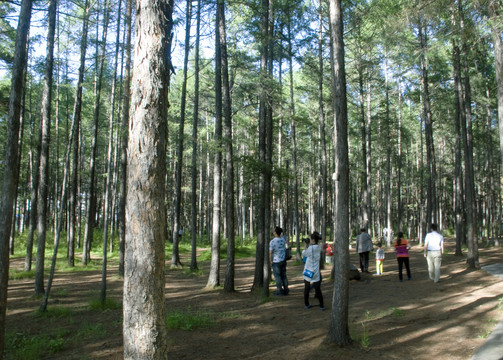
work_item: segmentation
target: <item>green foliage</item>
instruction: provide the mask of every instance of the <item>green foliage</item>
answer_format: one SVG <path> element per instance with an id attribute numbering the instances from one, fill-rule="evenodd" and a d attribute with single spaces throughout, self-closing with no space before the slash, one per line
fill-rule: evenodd
<path id="1" fill-rule="evenodd" d="M 200 310 L 194 311 L 189 307 L 186 311 L 175 311 L 169 312 L 166 318 L 166 324 L 169 329 L 178 329 L 187 331 L 191 331 L 202 328 L 207 328 L 212 326 L 216 324 L 217 316 L 214 312 Z"/>

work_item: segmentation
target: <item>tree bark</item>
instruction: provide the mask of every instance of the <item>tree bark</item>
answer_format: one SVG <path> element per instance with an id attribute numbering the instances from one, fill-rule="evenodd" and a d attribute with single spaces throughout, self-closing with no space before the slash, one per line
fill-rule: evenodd
<path id="1" fill-rule="evenodd" d="M 501 14 L 502 4 L 501 0 L 492 0 L 489 6 L 489 12 L 492 22 L 491 28 L 493 40 L 495 63 L 494 65 L 496 78 L 497 92 L 497 107 L 499 130 L 500 153 L 503 169 L 503 40 L 502 42 L 503 27 L 500 22 L 499 27 L 496 20 Z M 503 177 L 500 177 L 500 184 L 503 184 Z"/>
<path id="2" fill-rule="evenodd" d="M 468 57 L 468 45 L 464 34 L 461 38 L 461 53 L 464 78 L 462 81 L 464 85 L 464 105 L 465 115 L 462 119 L 463 140 L 464 148 L 465 170 L 465 206 L 467 222 L 467 240 L 468 244 L 467 261 L 469 268 L 475 269 L 479 267 L 478 252 L 476 201 L 474 178 L 473 153 L 472 111 L 471 110 L 471 89 L 469 76 Z M 462 2 L 458 0 L 458 9 L 460 21 L 460 27 L 461 33 L 464 33 L 464 18 L 462 6 Z"/>
<path id="3" fill-rule="evenodd" d="M 194 72 L 194 104 L 192 131 L 192 156 L 191 173 L 192 177 L 191 182 L 191 245 L 191 261 L 190 268 L 192 272 L 198 269 L 197 260 L 197 231 L 198 227 L 197 212 L 197 178 L 198 174 L 197 159 L 198 135 L 199 111 L 199 94 L 200 78 L 199 74 L 200 68 L 200 38 L 201 16 L 201 0 L 197 0 L 196 27 L 195 61 Z"/>
<path id="4" fill-rule="evenodd" d="M 423 110 L 425 122 L 424 127 L 428 172 L 428 180 L 426 202 L 426 226 L 429 230 L 431 223 L 438 223 L 438 215 L 436 207 L 436 166 L 434 146 L 433 135 L 433 123 L 431 109 L 429 90 L 429 83 L 426 51 L 427 45 L 426 27 L 421 22 L 419 25 L 419 36 L 421 52 L 421 64 L 423 92 Z"/>
<path id="5" fill-rule="evenodd" d="M 221 230 L 220 218 L 221 212 L 222 162 L 222 153 L 221 149 L 222 135 L 222 78 L 222 56 L 220 42 L 221 40 L 219 22 L 219 12 L 217 10 L 215 44 L 215 132 L 214 136 L 215 148 L 213 167 L 213 198 L 211 252 L 210 270 L 208 280 L 206 287 L 212 289 L 220 284 L 220 248 L 221 244 L 220 240 Z"/>
<path id="6" fill-rule="evenodd" d="M 342 346 L 349 344 L 351 340 L 349 333 L 348 319 L 349 285 L 348 275 L 349 271 L 349 246 L 348 241 L 349 237 L 349 169 L 347 115 L 346 80 L 344 57 L 343 28 L 343 18 L 340 0 L 329 0 L 329 12 L 331 39 L 332 97 L 332 104 L 334 112 L 335 145 L 335 213 L 334 274 L 334 285 L 331 316 L 326 341 Z"/>
<path id="7" fill-rule="evenodd" d="M 73 131 L 73 156 L 72 167 L 71 190 L 68 207 L 69 207 L 69 221 L 68 260 L 68 265 L 74 267 L 75 255 L 76 230 L 80 227 L 80 223 L 77 223 L 77 214 L 76 212 L 77 204 L 80 203 L 78 190 L 79 186 L 80 142 L 80 128 L 82 104 L 82 98 L 86 56 L 89 21 L 89 14 L 90 8 L 89 1 L 86 0 L 84 7 L 84 15 L 82 28 L 80 54 L 80 59 L 79 72 L 72 117 L 74 122 Z"/>
<path id="8" fill-rule="evenodd" d="M 37 203 L 37 241 L 38 245 L 37 256 L 37 265 L 39 262 L 38 252 L 44 254 L 45 250 L 46 236 L 47 212 L 48 191 L 49 187 L 49 156 L 50 134 L 52 95 L 54 52 L 55 25 L 56 19 L 56 7 L 57 5 L 55 0 L 50 0 L 48 16 L 49 21 L 47 43 L 46 62 L 45 75 L 42 99 L 41 112 L 42 116 L 41 131 L 41 148 L 39 168 L 39 175 Z M 36 278 L 42 282 L 42 286 L 35 289 L 43 290 L 43 270 L 37 275 L 42 275 L 40 279 Z M 44 262 L 43 258 L 40 261 L 43 267 Z"/>
<path id="9" fill-rule="evenodd" d="M 165 147 L 167 87 L 166 82 L 169 62 L 165 52 L 169 34 L 165 32 L 169 16 L 168 2 L 160 0 L 137 0 L 136 5 L 135 44 L 135 55 L 133 67 L 130 134 L 128 146 L 128 172 L 126 222 L 126 238 L 123 319 L 124 359 L 167 359 L 168 342 L 165 321 L 164 277 L 165 211 L 165 190 L 166 156 Z"/>
<path id="10" fill-rule="evenodd" d="M 125 241 L 126 233 L 125 211 L 126 203 L 127 181 L 127 149 L 128 143 L 129 113 L 130 100 L 131 92 L 130 88 L 131 70 L 131 44 L 132 6 L 133 0 L 127 0 L 127 6 L 125 18 L 126 34 L 126 60 L 124 82 L 123 107 L 124 107 L 121 120 L 121 158 L 119 184 L 118 215 L 119 249 L 119 276 L 124 277 L 124 272 Z"/>
<path id="11" fill-rule="evenodd" d="M 111 105 L 109 117 L 109 130 L 107 156 L 107 161 L 106 165 L 107 175 L 105 181 L 104 208 L 103 243 L 103 250 L 102 273 L 100 297 L 102 305 L 104 305 L 106 300 L 106 288 L 107 264 L 108 242 L 108 232 L 109 220 L 112 216 L 111 214 L 109 217 L 112 187 L 112 174 L 113 162 L 112 158 L 113 146 L 114 124 L 115 104 L 115 95 L 118 59 L 119 50 L 120 32 L 121 13 L 122 1 L 119 0 L 117 14 L 117 24 L 116 43 L 114 59 L 114 67 L 110 100 Z M 113 244 L 113 236 L 109 241 Z"/>
<path id="12" fill-rule="evenodd" d="M 232 110 L 231 97 L 230 92 L 228 59 L 227 48 L 226 33 L 225 4 L 224 0 L 218 0 L 217 5 L 217 25 L 219 29 L 221 56 L 223 109 L 224 127 L 224 138 L 226 157 L 226 189 L 225 193 L 226 205 L 226 218 L 227 220 L 226 235 L 228 243 L 227 251 L 226 272 L 224 287 L 224 291 L 233 293 L 234 289 L 235 261 L 235 231 L 234 184 L 233 146 Z"/>
<path id="13" fill-rule="evenodd" d="M 28 34 L 30 26 L 32 6 L 32 0 L 23 0 L 21 4 L 21 9 L 18 23 L 11 85 L 9 101 L 9 107 L 7 121 L 7 134 L 5 148 L 3 178 L 2 189 L 0 197 L 0 330 L 0 354 L 3 354 L 5 343 L 5 318 L 7 303 L 7 295 L 9 264 L 9 238 L 12 224 L 13 206 L 14 196 L 18 181 L 19 170 L 17 166 L 18 152 L 18 141 L 21 111 L 21 104 L 23 89 L 23 75 L 26 64 Z"/>
<path id="14" fill-rule="evenodd" d="M 95 180 L 97 151 L 99 120 L 101 109 L 101 97 L 102 83 L 104 68 L 104 63 L 106 55 L 106 49 L 107 35 L 110 16 L 110 5 L 108 0 L 105 0 L 104 8 L 103 29 L 101 41 L 101 47 L 99 51 L 96 55 L 97 72 L 96 76 L 95 101 L 93 113 L 92 139 L 91 144 L 91 149 L 89 169 L 89 188 L 87 205 L 86 210 L 86 224 L 82 258 L 82 263 L 86 265 L 90 259 L 90 252 L 92 244 L 95 225 L 96 209 L 96 200 L 97 196 L 95 188 L 96 186 L 96 178 Z"/>

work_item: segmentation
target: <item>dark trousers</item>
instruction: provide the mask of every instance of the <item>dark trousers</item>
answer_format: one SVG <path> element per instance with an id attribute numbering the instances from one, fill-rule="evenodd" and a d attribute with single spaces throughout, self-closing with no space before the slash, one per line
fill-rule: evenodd
<path id="1" fill-rule="evenodd" d="M 367 272 L 369 267 L 369 251 L 360 253 L 359 252 L 360 266 L 362 272 Z"/>
<path id="2" fill-rule="evenodd" d="M 323 308 L 324 306 L 323 296 L 321 290 L 321 279 L 320 281 L 312 283 L 313 286 L 315 290 L 315 297 L 319 299 L 320 308 Z M 304 280 L 304 298 L 305 306 L 309 306 L 310 305 L 309 300 L 309 296 L 311 288 L 311 283 L 308 281 Z"/>
<path id="3" fill-rule="evenodd" d="M 288 281 L 286 273 L 286 261 L 282 261 L 277 263 L 272 263 L 272 267 L 274 276 L 275 278 L 277 290 L 276 291 L 276 295 L 288 295 L 289 291 L 288 286 Z"/>
<path id="4" fill-rule="evenodd" d="M 407 272 L 407 274 L 409 281 L 411 278 L 411 274 L 409 262 L 409 257 L 398 257 L 397 260 L 398 260 L 399 272 L 399 280 L 401 281 L 403 280 L 402 269 L 403 271 L 403 266 L 404 264 Z"/>

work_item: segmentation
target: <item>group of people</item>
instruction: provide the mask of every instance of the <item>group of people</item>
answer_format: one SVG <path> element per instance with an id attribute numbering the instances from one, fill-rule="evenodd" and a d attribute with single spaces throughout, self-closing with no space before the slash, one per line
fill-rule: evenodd
<path id="1" fill-rule="evenodd" d="M 321 255 L 323 251 L 322 247 L 318 244 L 322 237 L 318 232 L 314 232 L 304 243 L 302 254 L 304 265 L 303 277 L 304 285 L 304 300 L 305 310 L 312 307 L 309 300 L 310 291 L 314 288 L 315 296 L 318 300 L 320 309 L 325 310 L 321 286 L 322 277 L 320 270 Z M 276 296 L 285 296 L 289 294 L 288 281 L 286 270 L 286 253 L 290 245 L 282 235 L 283 231 L 278 225 L 273 232 L 274 237 L 269 244 L 269 252 L 272 270 L 276 283 Z M 426 235 L 424 243 L 424 256 L 427 260 L 429 278 L 436 283 L 440 280 L 440 269 L 442 256 L 444 249 L 444 240 L 442 235 L 437 232 L 437 224 L 431 224 L 431 231 Z M 403 233 L 399 231 L 394 245 L 398 266 L 398 273 L 399 281 L 403 282 L 403 268 L 405 267 L 408 281 L 412 278 L 409 261 L 409 254 L 410 244 L 404 237 Z M 372 240 L 366 229 L 362 228 L 356 239 L 356 251 L 359 255 L 360 267 L 362 272 L 369 273 L 369 253 L 374 249 Z M 376 251 L 376 275 L 382 275 L 385 253 L 380 242 Z"/>
<path id="2" fill-rule="evenodd" d="M 320 309 L 325 311 L 323 296 L 321 290 L 321 281 L 322 279 L 320 269 L 321 255 L 323 250 L 319 244 L 321 236 L 318 232 L 314 232 L 310 237 L 309 242 L 304 242 L 304 249 L 302 252 L 302 257 L 305 264 L 303 273 L 304 287 L 304 299 L 305 309 L 310 309 L 312 306 L 309 301 L 310 290 L 314 288 L 315 292 L 315 296 L 318 300 Z M 280 296 L 289 295 L 288 280 L 286 273 L 286 249 L 290 246 L 282 235 L 283 231 L 280 227 L 276 227 L 273 232 L 274 237 L 269 244 L 269 257 L 271 260 L 272 271 L 276 282 L 276 290 L 275 295 Z"/>
<path id="3" fill-rule="evenodd" d="M 436 283 L 440 280 L 440 269 L 442 257 L 444 250 L 444 240 L 442 235 L 438 233 L 436 224 L 431 224 L 431 231 L 426 235 L 424 243 L 424 256 L 427 260 L 429 278 Z M 399 281 L 403 282 L 403 269 L 405 266 L 408 280 L 412 279 L 409 261 L 409 253 L 410 245 L 404 237 L 404 233 L 398 232 L 396 240 L 394 244 L 398 266 L 398 273 Z M 369 254 L 373 249 L 373 245 L 372 240 L 366 229 L 362 228 L 359 235 L 356 238 L 356 252 L 359 254 L 360 266 L 361 271 L 368 273 L 369 263 Z M 385 253 L 380 242 L 376 251 L 376 275 L 383 275 L 383 264 Z"/>

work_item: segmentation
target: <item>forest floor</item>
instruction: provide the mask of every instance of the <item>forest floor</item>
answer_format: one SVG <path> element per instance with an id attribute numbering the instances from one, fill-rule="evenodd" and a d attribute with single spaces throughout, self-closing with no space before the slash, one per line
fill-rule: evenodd
<path id="1" fill-rule="evenodd" d="M 392 250 L 387 249 L 383 276 L 374 276 L 375 261 L 371 261 L 370 273 L 361 274 L 361 280 L 349 282 L 349 322 L 352 344 L 342 348 L 327 345 L 324 340 L 328 330 L 332 306 L 333 283 L 329 280 L 330 265 L 323 272 L 322 290 L 327 311 L 320 311 L 316 299 L 312 299 L 313 308 L 305 311 L 303 301 L 302 265 L 289 260 L 287 272 L 290 284 L 290 295 L 283 297 L 272 297 L 266 302 L 250 291 L 253 280 L 254 258 L 236 259 L 236 292 L 231 294 L 204 290 L 207 280 L 208 264 L 199 264 L 202 270 L 200 275 L 192 275 L 182 270 L 166 270 L 166 305 L 168 314 L 194 314 L 207 320 L 207 325 L 190 330 L 168 330 L 169 344 L 168 359 L 206 359 L 352 359 L 469 359 L 484 342 L 503 316 L 503 279 L 490 275 L 485 270 L 467 271 L 465 257 L 455 257 L 454 252 L 454 240 L 447 240 L 447 253 L 443 256 L 441 281 L 436 284 L 429 280 L 422 248 L 412 242 L 411 259 L 412 280 L 399 283 L 396 259 Z M 47 317 L 36 313 L 41 300 L 33 297 L 33 279 L 9 281 L 6 327 L 7 338 L 6 359 L 29 358 L 27 354 L 17 356 L 14 350 L 24 346 L 32 339 L 38 339 L 51 344 L 49 353 L 46 348 L 31 358 L 47 359 L 122 359 L 122 308 L 103 311 L 89 309 L 89 301 L 99 295 L 101 275 L 99 270 L 56 273 L 54 283 Z M 111 267 L 108 272 L 107 297 L 122 302 L 122 280 L 117 277 L 117 268 Z M 503 247 L 479 248 L 481 266 L 503 262 Z M 23 260 L 13 258 L 10 267 L 22 269 Z M 351 250 L 351 263 L 358 265 L 357 255 Z M 223 261 L 221 280 L 223 285 L 225 266 Z M 271 295 L 275 286 L 271 283 Z"/>

